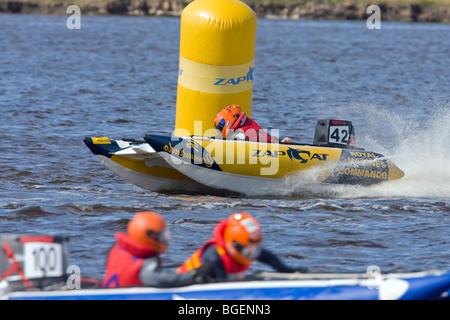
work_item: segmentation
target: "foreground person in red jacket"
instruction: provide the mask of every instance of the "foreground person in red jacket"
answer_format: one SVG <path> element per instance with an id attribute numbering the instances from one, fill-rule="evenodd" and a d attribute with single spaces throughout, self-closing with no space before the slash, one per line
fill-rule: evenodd
<path id="1" fill-rule="evenodd" d="M 247 116 L 245 112 L 242 112 L 240 105 L 233 104 L 233 105 L 225 107 L 222 111 L 217 114 L 214 120 L 214 127 L 221 132 L 223 139 L 238 140 L 244 140 L 260 142 L 276 142 L 274 138 L 272 137 L 264 130 L 252 119 Z M 290 138 L 285 138 L 280 142 L 288 143 L 292 142 Z"/>
<path id="2" fill-rule="evenodd" d="M 165 221 L 159 214 L 148 211 L 144 211 L 136 214 L 128 225 L 128 235 L 119 231 L 116 235 L 117 244 L 111 250 L 106 265 L 106 273 L 102 282 L 102 287 L 108 288 L 117 287 L 143 286 L 164 287 L 173 287 L 189 285 L 195 283 L 199 283 L 208 282 L 208 273 L 211 273 L 211 266 L 207 266 L 182 275 L 163 271 L 162 266 L 161 259 L 159 255 L 166 252 L 170 239 L 170 235 Z"/>
<path id="3" fill-rule="evenodd" d="M 182 265 L 177 269 L 177 273 L 184 274 L 205 264 L 212 264 L 214 271 L 214 278 L 217 280 L 239 280 L 244 278 L 246 272 L 255 260 L 269 265 L 277 271 L 282 272 L 287 272 L 306 271 L 303 269 L 293 269 L 287 266 L 276 256 L 266 249 L 262 248 L 262 233 L 260 225 L 252 216 L 246 213 L 234 213 L 227 219 L 219 223 L 215 228 L 213 238 L 209 240 L 198 250 Z"/>

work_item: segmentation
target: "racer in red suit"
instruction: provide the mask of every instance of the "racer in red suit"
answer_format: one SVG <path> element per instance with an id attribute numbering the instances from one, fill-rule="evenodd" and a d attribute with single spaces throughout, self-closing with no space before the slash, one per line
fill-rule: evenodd
<path id="1" fill-rule="evenodd" d="M 195 283 L 208 282 L 208 273 L 212 272 L 209 266 L 199 269 L 194 269 L 190 273 L 180 274 L 167 272 L 162 270 L 162 262 L 159 255 L 166 252 L 170 239 L 170 235 L 166 226 L 165 220 L 159 215 L 153 212 L 145 211 L 136 214 L 130 222 L 128 226 L 128 235 L 119 231 L 116 235 L 117 244 L 111 250 L 106 265 L 106 272 L 101 286 L 107 288 L 119 287 L 142 286 L 167 287 L 173 287 L 189 285 Z"/>
<path id="2" fill-rule="evenodd" d="M 228 106 L 216 115 L 214 122 L 214 127 L 221 132 L 224 139 L 239 140 L 244 140 L 260 142 L 275 142 L 277 141 L 264 130 L 252 119 L 247 116 L 245 112 L 242 112 L 240 105 L 232 104 L 234 105 Z M 288 138 L 284 138 L 282 142 L 289 143 L 293 142 Z"/>
<path id="3" fill-rule="evenodd" d="M 205 263 L 211 264 L 214 270 L 214 278 L 217 280 L 236 280 L 243 279 L 247 271 L 255 260 L 269 265 L 276 270 L 280 272 L 286 272 L 305 271 L 305 269 L 293 269 L 285 265 L 279 258 L 269 251 L 261 247 L 262 239 L 261 227 L 257 221 L 250 215 L 246 213 L 234 213 L 227 219 L 219 223 L 215 228 L 213 238 L 209 240 L 189 258 L 177 270 L 178 273 L 183 274 L 201 266 Z"/>

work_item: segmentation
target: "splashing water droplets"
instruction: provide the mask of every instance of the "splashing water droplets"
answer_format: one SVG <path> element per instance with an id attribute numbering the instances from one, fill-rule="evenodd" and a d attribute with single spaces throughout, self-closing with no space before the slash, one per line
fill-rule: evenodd
<path id="1" fill-rule="evenodd" d="M 447 104 L 441 105 L 424 106 L 413 111 L 408 110 L 404 113 L 395 113 L 386 108 L 368 104 L 355 103 L 345 107 L 337 108 L 334 117 L 349 120 L 353 120 L 356 130 L 357 146 L 367 150 L 382 153 L 401 169 L 406 174 L 402 179 L 387 181 L 376 185 L 364 186 L 330 185 L 319 185 L 314 183 L 314 176 L 321 173 L 309 171 L 291 180 L 289 186 L 277 191 L 283 194 L 294 194 L 298 195 L 354 198 L 365 197 L 431 197 L 435 198 L 446 197 L 450 196 L 450 125 L 450 110 Z"/>

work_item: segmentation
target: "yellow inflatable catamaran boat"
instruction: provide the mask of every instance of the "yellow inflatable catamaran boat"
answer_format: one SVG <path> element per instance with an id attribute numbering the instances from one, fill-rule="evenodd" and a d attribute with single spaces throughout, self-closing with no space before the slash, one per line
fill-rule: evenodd
<path id="1" fill-rule="evenodd" d="M 265 143 L 246 141 L 223 140 L 212 137 L 193 136 L 187 137 L 166 136 L 149 134 L 144 137 L 144 141 L 116 141 L 105 138 L 86 138 L 85 142 L 94 154 L 111 170 L 134 184 L 153 191 L 173 191 L 198 193 L 224 191 L 249 195 L 270 195 L 276 193 L 277 189 L 305 183 L 331 184 L 368 185 L 404 177 L 403 171 L 381 154 L 349 145 L 354 136 L 354 130 L 350 121 L 334 120 L 319 120 L 313 144 L 281 143 Z"/>

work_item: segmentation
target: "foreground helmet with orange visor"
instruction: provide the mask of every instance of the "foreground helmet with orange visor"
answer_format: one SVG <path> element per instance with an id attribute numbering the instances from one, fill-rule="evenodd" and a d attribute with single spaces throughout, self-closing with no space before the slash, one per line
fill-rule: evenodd
<path id="1" fill-rule="evenodd" d="M 239 118 L 242 111 L 240 106 L 235 104 L 228 106 L 216 115 L 214 122 L 214 127 L 221 132 L 224 139 L 227 137 L 228 131 L 234 124 L 238 118 Z"/>
<path id="2" fill-rule="evenodd" d="M 253 261 L 257 259 L 261 251 L 262 235 L 261 227 L 257 220 L 247 213 L 234 213 L 228 218 L 224 233 L 225 248 L 228 253 L 234 260 L 243 265 L 250 265 Z"/>
<path id="3" fill-rule="evenodd" d="M 170 234 L 166 226 L 166 223 L 163 217 L 154 212 L 148 211 L 143 211 L 136 214 L 128 224 L 128 233 L 131 238 L 140 243 L 150 248 L 157 253 L 165 253 L 167 250 L 168 244 L 170 240 Z"/>

